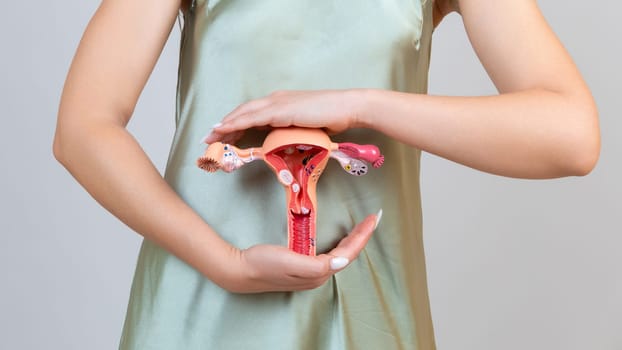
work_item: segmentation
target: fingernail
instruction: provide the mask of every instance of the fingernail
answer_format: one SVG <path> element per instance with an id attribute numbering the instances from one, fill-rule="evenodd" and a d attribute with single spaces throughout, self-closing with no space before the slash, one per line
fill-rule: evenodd
<path id="1" fill-rule="evenodd" d="M 344 268 L 349 263 L 349 259 L 344 257 L 335 257 L 330 260 L 330 268 L 333 270 L 338 270 Z"/>
<path id="2" fill-rule="evenodd" d="M 375 230 L 378 226 L 381 220 L 383 214 L 383 210 L 381 208 L 376 215 L 376 221 L 374 229 Z"/>
<path id="3" fill-rule="evenodd" d="M 208 133 L 201 139 L 200 144 L 207 143 L 207 141 L 214 132 L 214 129 L 218 128 L 222 126 L 222 123 L 219 122 L 219 123 L 214 124 Z"/>
<path id="4" fill-rule="evenodd" d="M 208 143 L 206 142 L 209 137 L 212 134 L 210 133 L 209 133 L 203 137 L 200 142 L 200 144 L 201 144 Z"/>

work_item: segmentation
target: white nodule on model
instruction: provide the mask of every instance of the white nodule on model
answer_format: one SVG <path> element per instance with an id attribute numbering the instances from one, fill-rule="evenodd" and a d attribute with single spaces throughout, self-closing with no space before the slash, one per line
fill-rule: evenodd
<path id="1" fill-rule="evenodd" d="M 293 176 L 291 172 L 288 170 L 284 169 L 280 171 L 279 172 L 278 177 L 283 184 L 289 186 L 293 181 Z"/>

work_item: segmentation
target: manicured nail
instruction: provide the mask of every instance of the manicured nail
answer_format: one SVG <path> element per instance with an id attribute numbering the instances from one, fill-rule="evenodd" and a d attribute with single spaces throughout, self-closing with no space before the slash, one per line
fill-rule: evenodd
<path id="1" fill-rule="evenodd" d="M 223 124 L 219 122 L 219 123 L 214 124 L 207 135 L 206 135 L 201 139 L 200 144 L 207 143 L 206 141 L 208 140 L 210 136 L 214 133 L 214 129 L 221 127 Z"/>
<path id="2" fill-rule="evenodd" d="M 333 270 L 338 270 L 344 268 L 349 263 L 349 259 L 344 257 L 335 257 L 330 260 L 330 268 Z"/>
<path id="3" fill-rule="evenodd" d="M 211 132 L 210 132 L 201 139 L 200 144 L 201 144 L 208 143 L 206 142 L 209 137 L 211 134 Z"/>
<path id="4" fill-rule="evenodd" d="M 383 210 L 381 208 L 378 213 L 376 215 L 376 221 L 374 229 L 375 230 L 378 226 L 381 220 L 383 214 Z"/>

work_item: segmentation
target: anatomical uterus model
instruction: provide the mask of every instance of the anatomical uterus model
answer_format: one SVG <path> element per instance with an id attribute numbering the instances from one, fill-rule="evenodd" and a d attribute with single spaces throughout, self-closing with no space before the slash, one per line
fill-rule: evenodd
<path id="1" fill-rule="evenodd" d="M 290 127 L 273 129 L 267 136 L 262 146 L 244 149 L 219 142 L 210 144 L 203 155 L 196 161 L 199 167 L 209 172 L 214 172 L 220 169 L 226 172 L 231 172 L 246 164 L 258 159 L 264 160 L 276 175 L 278 180 L 284 187 L 286 191 L 288 226 L 288 248 L 298 253 L 308 255 L 315 255 L 316 223 L 317 202 L 316 193 L 317 182 L 325 167 L 329 157 L 337 160 L 345 171 L 356 176 L 365 175 L 368 170 L 367 162 L 377 169 L 384 163 L 384 157 L 375 145 L 360 145 L 352 143 L 333 143 L 325 132 L 320 129 Z"/>

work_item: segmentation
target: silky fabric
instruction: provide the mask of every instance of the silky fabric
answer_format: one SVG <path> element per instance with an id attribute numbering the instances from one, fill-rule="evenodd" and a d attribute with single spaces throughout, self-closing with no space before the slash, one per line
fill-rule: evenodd
<path id="1" fill-rule="evenodd" d="M 432 1 L 408 0 L 236 0 L 197 1 L 184 13 L 177 94 L 176 128 L 164 177 L 169 185 L 221 236 L 236 247 L 244 248 L 263 243 L 286 246 L 287 242 L 287 213 L 284 189 L 264 162 L 253 162 L 232 173 L 207 173 L 196 166 L 196 160 L 206 149 L 199 142 L 212 126 L 241 103 L 265 96 L 276 90 L 300 90 L 373 88 L 418 93 L 426 93 L 432 29 Z M 330 160 L 317 186 L 317 254 L 328 251 L 366 216 L 384 208 L 382 221 L 371 239 L 356 260 L 317 289 L 297 292 L 278 292 L 254 294 L 234 294 L 220 288 L 196 270 L 151 241 L 144 239 L 141 245 L 119 349 L 335 349 L 435 349 L 429 304 L 423 244 L 419 181 L 420 151 L 395 141 L 373 130 L 352 129 L 331 138 L 335 141 L 377 145 L 385 156 L 384 167 L 370 170 L 366 176 L 354 177 L 343 171 L 336 161 Z M 261 145 L 266 131 L 249 130 L 236 145 L 244 147 Z"/>

